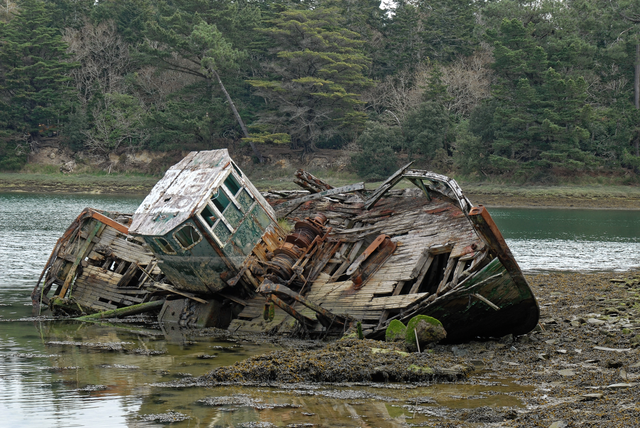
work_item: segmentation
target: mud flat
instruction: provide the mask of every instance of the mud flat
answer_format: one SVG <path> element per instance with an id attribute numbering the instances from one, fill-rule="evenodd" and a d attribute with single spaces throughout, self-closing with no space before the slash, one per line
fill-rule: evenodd
<path id="1" fill-rule="evenodd" d="M 506 427 L 639 426 L 640 411 L 640 271 L 622 273 L 557 273 L 526 275 L 541 305 L 541 323 L 532 333 L 518 337 L 507 336 L 490 340 L 458 344 L 435 345 L 421 354 L 404 354 L 390 344 L 354 339 L 322 345 L 317 342 L 300 342 L 275 339 L 289 349 L 253 357 L 233 365 L 219 368 L 202 377 L 186 379 L 163 385 L 169 387 L 240 385 L 296 389 L 315 389 L 320 391 L 337 386 L 374 386 L 394 389 L 388 393 L 398 405 L 416 414 L 430 417 L 428 426 L 441 427 L 501 426 Z M 460 397 L 460 406 L 445 405 L 432 397 L 415 397 L 410 389 L 433 382 L 452 382 L 472 388 L 482 385 L 489 388 L 480 395 Z M 464 400 L 483 399 L 494 393 L 498 398 L 495 405 L 470 408 L 464 404 Z M 510 379 L 515 386 L 505 393 L 502 379 Z M 417 371 L 417 367 L 431 367 L 432 370 Z M 505 394 L 514 400 L 505 400 Z"/>

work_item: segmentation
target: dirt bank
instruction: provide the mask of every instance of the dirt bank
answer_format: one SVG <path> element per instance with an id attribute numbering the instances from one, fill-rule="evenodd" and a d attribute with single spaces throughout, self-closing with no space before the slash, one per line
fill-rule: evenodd
<path id="1" fill-rule="evenodd" d="M 613 186 L 571 187 L 566 186 L 550 187 L 504 186 L 463 183 L 461 187 L 469 199 L 475 204 L 480 204 L 490 207 L 570 208 L 627 209 L 640 209 L 640 188 L 629 186 Z M 41 174 L 0 173 L 0 192 L 87 194 L 136 195 L 145 197 L 160 177 L 116 174 L 105 175 Z M 252 176 L 253 183 L 261 190 L 269 190 L 275 185 L 273 180 Z M 285 179 L 284 183 L 278 182 L 277 188 L 299 189 L 290 181 Z M 377 183 L 367 183 L 367 189 L 375 189 Z"/>

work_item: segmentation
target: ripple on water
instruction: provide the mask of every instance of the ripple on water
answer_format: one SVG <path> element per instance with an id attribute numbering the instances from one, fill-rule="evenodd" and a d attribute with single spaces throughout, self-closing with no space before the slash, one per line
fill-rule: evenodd
<path id="1" fill-rule="evenodd" d="M 559 271 L 624 271 L 640 267 L 640 242 L 614 242 L 547 239 L 536 240 L 506 239 L 508 244 L 522 270 L 526 272 Z"/>

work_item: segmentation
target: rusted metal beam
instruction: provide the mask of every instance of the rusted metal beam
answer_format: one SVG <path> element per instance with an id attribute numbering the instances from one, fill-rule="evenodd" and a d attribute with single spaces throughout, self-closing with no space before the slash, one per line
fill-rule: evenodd
<path id="1" fill-rule="evenodd" d="M 348 275 L 352 275 L 361 264 L 386 240 L 390 236 L 382 234 L 376 238 L 350 266 L 346 273 Z"/>

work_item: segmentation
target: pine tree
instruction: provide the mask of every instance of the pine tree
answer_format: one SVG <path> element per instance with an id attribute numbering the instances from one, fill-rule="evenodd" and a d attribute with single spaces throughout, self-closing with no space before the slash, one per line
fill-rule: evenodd
<path id="1" fill-rule="evenodd" d="M 268 78 L 248 80 L 257 95 L 269 100 L 271 108 L 261 114 L 260 124 L 273 134 L 288 133 L 294 145 L 303 147 L 307 151 L 313 150 L 318 142 L 326 141 L 339 135 L 348 135 L 362 128 L 367 117 L 359 108 L 361 104 L 359 92 L 372 83 L 365 75 L 370 62 L 362 51 L 363 42 L 357 33 L 344 28 L 338 9 L 318 7 L 312 10 L 289 10 L 281 12 L 263 31 L 272 41 L 272 60 L 266 64 Z"/>
<path id="2" fill-rule="evenodd" d="M 70 103 L 74 98 L 74 91 L 68 83 L 70 79 L 67 73 L 75 64 L 67 62 L 66 46 L 61 39 L 61 35 L 57 29 L 52 27 L 50 16 L 44 2 L 37 0 L 23 0 L 20 4 L 20 11 L 9 23 L 0 23 L 0 94 L 0 120 L 3 126 L 11 130 L 29 134 L 31 139 L 38 139 L 39 125 L 53 125 L 64 119 L 64 115 L 69 109 Z"/>

